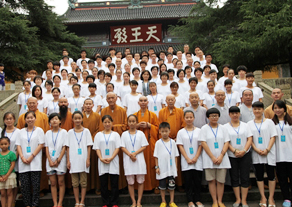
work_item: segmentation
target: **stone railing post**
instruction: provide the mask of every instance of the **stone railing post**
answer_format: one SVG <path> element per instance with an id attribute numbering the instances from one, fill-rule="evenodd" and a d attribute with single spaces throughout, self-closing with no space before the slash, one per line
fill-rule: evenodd
<path id="1" fill-rule="evenodd" d="M 21 81 L 15 81 L 15 92 L 18 93 L 22 92 L 23 90 L 23 82 Z"/>
<path id="2" fill-rule="evenodd" d="M 253 72 L 255 79 L 255 83 L 258 85 L 259 82 L 262 82 L 262 71 L 261 70 L 257 70 Z"/>

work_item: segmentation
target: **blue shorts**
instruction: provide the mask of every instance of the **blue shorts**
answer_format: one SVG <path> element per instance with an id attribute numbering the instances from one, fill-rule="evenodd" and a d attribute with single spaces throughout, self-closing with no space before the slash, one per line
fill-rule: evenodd
<path id="1" fill-rule="evenodd" d="M 63 175 L 67 172 L 60 172 L 56 170 L 51 170 L 53 171 L 47 172 L 47 174 L 48 176 L 53 175 Z"/>

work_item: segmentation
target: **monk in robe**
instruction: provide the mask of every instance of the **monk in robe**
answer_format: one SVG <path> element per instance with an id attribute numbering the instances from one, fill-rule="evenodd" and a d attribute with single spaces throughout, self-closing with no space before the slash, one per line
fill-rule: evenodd
<path id="1" fill-rule="evenodd" d="M 36 116 L 35 126 L 42 128 L 45 134 L 49 129 L 50 129 L 48 121 L 48 118 L 46 114 L 41 112 L 37 109 L 38 103 L 36 98 L 34 97 L 30 97 L 29 99 L 28 97 L 27 103 L 28 111 L 34 111 Z M 49 189 L 48 181 L 48 177 L 46 171 L 46 157 L 45 148 L 43 148 L 42 153 L 42 168 L 40 184 L 40 191 L 47 190 Z M 17 128 L 21 129 L 25 127 L 25 117 L 24 119 L 25 114 L 23 114 L 19 116 L 19 117 L 17 125 Z M 41 197 L 45 194 L 41 193 L 40 195 Z"/>
<path id="2" fill-rule="evenodd" d="M 158 119 L 155 113 L 148 110 L 147 105 L 148 107 L 148 101 L 147 97 L 143 96 L 141 96 L 138 103 L 140 106 L 140 110 L 133 114 L 137 116 L 139 124 L 137 126 L 139 130 L 143 131 L 147 139 L 149 144 L 144 151 L 144 155 L 147 168 L 147 174 L 145 175 L 144 190 L 152 190 L 159 185 L 157 185 L 157 184 L 155 168 L 155 160 L 153 156 L 155 144 L 158 139 L 158 132 L 159 124 Z"/>
<path id="3" fill-rule="evenodd" d="M 94 143 L 94 138 L 98 131 L 99 131 L 100 119 L 100 115 L 92 110 L 94 106 L 94 103 L 92 99 L 88 98 L 84 101 L 83 110 L 84 108 L 83 117 L 83 126 L 89 130 L 92 136 L 92 140 Z M 96 194 L 100 194 L 100 185 L 99 176 L 97 176 L 98 168 L 98 157 L 96 156 L 96 152 L 95 150 L 91 150 L 90 163 L 90 171 L 88 176 L 87 177 L 87 191 L 94 189 L 96 190 Z"/>
<path id="4" fill-rule="evenodd" d="M 68 110 L 68 106 L 69 104 L 67 98 L 63 97 L 59 99 L 59 104 L 58 102 L 59 108 L 59 113 L 61 117 L 61 128 L 66 130 L 67 131 L 68 131 L 74 127 L 72 117 L 72 113 Z M 68 190 L 69 188 L 69 194 L 73 195 L 73 192 L 71 175 L 69 172 L 69 170 L 68 169 L 65 175 L 65 185 Z"/>
<path id="5" fill-rule="evenodd" d="M 126 110 L 116 104 L 117 98 L 116 94 L 112 92 L 108 92 L 106 97 L 107 103 L 108 101 L 109 106 L 101 110 L 101 114 L 100 118 L 101 118 L 105 115 L 110 115 L 113 119 L 113 131 L 117 132 L 121 136 L 124 131 L 126 131 L 127 127 L 127 117 Z M 119 152 L 119 163 L 120 167 L 119 184 L 119 189 L 124 189 L 127 185 L 127 183 L 126 178 L 124 174 L 123 161 L 123 153 L 121 149 Z M 100 131 L 103 131 L 104 129 L 103 125 L 101 120 L 100 121 Z"/>
<path id="6" fill-rule="evenodd" d="M 160 110 L 159 115 L 159 124 L 163 122 L 168 122 L 170 125 L 170 138 L 174 139 L 176 142 L 176 137 L 179 130 L 186 126 L 184 119 L 184 114 L 183 110 L 174 106 L 176 100 L 174 94 L 166 95 L 166 99 L 167 107 L 164 108 Z M 181 164 L 181 160 L 179 156 L 177 166 L 178 164 L 178 176 L 176 179 L 176 184 L 178 187 L 178 191 L 182 191 L 182 183 Z"/>

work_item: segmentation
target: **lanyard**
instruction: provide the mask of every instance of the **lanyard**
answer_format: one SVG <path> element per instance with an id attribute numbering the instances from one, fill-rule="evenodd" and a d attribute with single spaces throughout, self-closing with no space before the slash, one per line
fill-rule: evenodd
<path id="1" fill-rule="evenodd" d="M 170 139 L 169 143 L 170 141 L 170 150 L 167 148 L 163 140 L 161 138 L 161 140 L 169 154 L 171 157 L 172 145 L 172 141 Z"/>
<path id="2" fill-rule="evenodd" d="M 230 124 L 234 130 L 237 134 L 238 135 L 239 135 L 240 127 L 240 122 L 239 124 L 238 131 L 236 131 L 236 130 L 233 126 L 231 122 L 230 123 Z"/>
<path id="3" fill-rule="evenodd" d="M 80 96 L 77 100 L 77 102 L 76 102 L 74 97 L 73 99 L 75 103 L 76 109 L 80 98 Z"/>
<path id="4" fill-rule="evenodd" d="M 218 129 L 219 124 L 217 124 L 216 135 L 215 132 L 214 133 L 213 129 L 210 124 L 209 125 L 211 129 L 213 134 L 214 134 L 215 138 L 216 142 L 217 141 L 217 137 Z"/>
<path id="5" fill-rule="evenodd" d="M 58 101 L 56 105 L 55 106 L 54 101 L 52 101 L 54 109 L 54 113 L 55 112 L 57 105 L 58 107 Z"/>
<path id="6" fill-rule="evenodd" d="M 74 134 L 78 144 L 78 145 L 80 149 L 80 143 L 82 139 L 83 135 L 84 128 L 83 128 L 81 136 L 79 142 L 75 131 L 75 127 L 74 129 Z"/>
<path id="7" fill-rule="evenodd" d="M 134 142 L 133 142 L 130 132 L 129 133 L 130 138 L 132 146 L 133 146 L 133 150 L 135 145 L 136 140 L 137 130 L 136 131 L 134 139 Z"/>
<path id="8" fill-rule="evenodd" d="M 285 122 L 285 120 L 283 124 L 281 128 L 280 121 L 279 124 L 278 123 L 280 130 L 281 130 L 283 135 L 284 130 Z"/>
<path id="9" fill-rule="evenodd" d="M 208 92 L 208 94 L 212 100 L 213 104 L 215 103 L 215 98 L 213 98 Z"/>
<path id="10" fill-rule="evenodd" d="M 187 129 L 185 129 L 189 137 L 190 143 L 191 145 L 192 143 L 194 130 L 193 128 L 191 136 L 189 134 Z"/>
<path id="11" fill-rule="evenodd" d="M 28 134 L 28 130 L 27 128 L 27 133 L 28 145 L 30 145 L 31 138 L 33 133 L 35 129 L 35 128 L 34 126 L 32 132 L 30 136 Z"/>
<path id="12" fill-rule="evenodd" d="M 106 139 L 105 134 L 103 133 L 106 144 L 106 146 L 108 146 L 109 140 L 112 133 L 112 130 L 107 140 Z"/>
<path id="13" fill-rule="evenodd" d="M 9 138 L 11 140 L 11 139 L 13 135 L 13 133 L 14 133 L 16 128 L 15 127 L 10 137 L 8 137 L 6 130 L 5 131 L 5 136 Z"/>
<path id="14" fill-rule="evenodd" d="M 152 95 L 151 96 L 155 105 L 156 105 L 156 101 L 157 101 L 158 94 L 156 94 L 156 98 L 154 99 Z"/>
<path id="15" fill-rule="evenodd" d="M 229 105 L 231 105 L 232 94 L 233 94 L 231 91 L 231 95 L 229 99 L 227 92 L 226 94 L 229 102 Z"/>
<path id="16" fill-rule="evenodd" d="M 263 117 L 262 120 L 259 128 L 258 129 L 256 122 L 255 124 L 255 120 L 254 123 L 256 128 L 259 133 L 260 136 L 261 127 L 263 122 Z"/>
<path id="17" fill-rule="evenodd" d="M 55 140 L 54 142 L 53 131 L 52 132 L 52 141 L 54 146 L 54 150 L 56 145 L 56 144 L 59 133 L 60 129 L 59 128 L 57 135 L 55 139 Z M 74 132 L 75 134 L 75 129 Z M 76 134 L 75 135 L 76 137 Z"/>
<path id="18" fill-rule="evenodd" d="M 27 99 L 26 97 L 26 93 L 24 91 L 25 99 L 25 104 L 27 104 L 27 101 L 29 97 L 31 94 L 32 93 L 29 93 Z"/>

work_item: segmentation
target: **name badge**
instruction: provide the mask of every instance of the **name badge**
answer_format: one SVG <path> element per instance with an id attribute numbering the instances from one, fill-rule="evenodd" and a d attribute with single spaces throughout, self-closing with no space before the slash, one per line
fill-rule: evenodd
<path id="1" fill-rule="evenodd" d="M 136 151 L 131 151 L 131 153 L 134 153 Z"/>
<path id="2" fill-rule="evenodd" d="M 215 104 L 212 104 L 212 106 L 215 106 Z"/>
<path id="3" fill-rule="evenodd" d="M 218 150 L 219 146 L 218 142 L 214 142 L 214 146 L 216 150 L 217 148 Z"/>
<path id="4" fill-rule="evenodd" d="M 236 144 L 239 145 L 241 145 L 241 138 L 237 138 L 236 140 Z"/>
<path id="5" fill-rule="evenodd" d="M 78 108 L 75 108 L 75 111 L 78 111 Z"/>
<path id="6" fill-rule="evenodd" d="M 82 155 L 82 149 L 80 148 L 78 148 L 78 155 Z"/>
<path id="7" fill-rule="evenodd" d="M 9 145 L 8 150 L 10 150 L 10 146 Z"/>
<path id="8" fill-rule="evenodd" d="M 52 153 L 52 157 L 55 157 L 56 151 L 57 150 L 53 150 Z"/>
<path id="9" fill-rule="evenodd" d="M 31 147 L 29 145 L 27 148 L 27 153 L 31 153 Z"/>
<path id="10" fill-rule="evenodd" d="M 157 111 L 157 106 L 154 106 L 154 111 Z"/>
<path id="11" fill-rule="evenodd" d="M 281 142 L 285 142 L 285 135 L 281 135 Z"/>
<path id="12" fill-rule="evenodd" d="M 27 110 L 27 105 L 24 105 L 24 109 Z"/>
<path id="13" fill-rule="evenodd" d="M 110 152 L 109 154 L 109 149 L 105 149 L 105 155 L 108 156 L 109 156 Z"/>
<path id="14" fill-rule="evenodd" d="M 261 144 L 263 143 L 263 141 L 262 137 L 258 137 L 258 143 Z"/>
<path id="15" fill-rule="evenodd" d="M 170 157 L 170 166 L 172 166 L 172 159 Z"/>
<path id="16" fill-rule="evenodd" d="M 190 154 L 192 154 L 194 153 L 193 147 L 191 147 L 189 148 Z"/>

